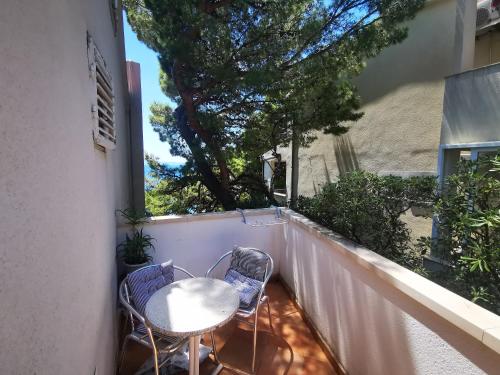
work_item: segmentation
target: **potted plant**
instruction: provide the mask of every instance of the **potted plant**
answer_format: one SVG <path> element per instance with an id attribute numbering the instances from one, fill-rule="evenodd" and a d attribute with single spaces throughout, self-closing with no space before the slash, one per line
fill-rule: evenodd
<path id="1" fill-rule="evenodd" d="M 151 264 L 152 258 L 150 251 L 155 249 L 153 244 L 154 239 L 151 235 L 143 233 L 143 228 L 139 226 L 146 222 L 146 216 L 131 208 L 119 211 L 124 218 L 127 224 L 131 226 L 131 233 L 127 233 L 124 241 L 117 246 L 117 253 L 123 263 L 126 274 L 133 272 L 135 270 Z"/>

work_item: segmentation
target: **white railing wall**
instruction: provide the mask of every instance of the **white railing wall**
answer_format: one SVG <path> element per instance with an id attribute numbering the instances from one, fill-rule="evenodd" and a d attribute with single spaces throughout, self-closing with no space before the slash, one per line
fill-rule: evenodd
<path id="1" fill-rule="evenodd" d="M 289 211 L 290 221 L 285 230 L 285 249 L 280 258 L 280 275 L 295 295 L 298 302 L 336 357 L 349 374 L 432 374 L 441 375 L 498 373 L 500 366 L 500 351 L 498 338 L 490 337 L 490 341 L 485 340 L 486 334 L 494 335 L 493 327 L 500 327 L 500 317 L 487 311 L 430 281 L 312 222 L 301 215 Z"/>
<path id="2" fill-rule="evenodd" d="M 254 227 L 243 223 L 241 214 L 237 212 L 225 212 L 194 215 L 156 217 L 146 224 L 144 230 L 155 238 L 155 250 L 153 254 L 154 262 L 162 262 L 171 258 L 178 265 L 185 268 L 197 276 L 203 276 L 210 266 L 214 264 L 222 254 L 233 249 L 234 246 L 254 247 L 264 250 L 272 256 L 275 263 L 275 275 L 278 271 L 280 256 L 284 247 L 283 234 L 283 226 L 279 225 L 274 226 Z M 247 211 L 246 215 L 249 223 L 259 222 L 264 223 L 271 223 L 274 219 L 275 211 L 271 209 Z M 121 226 L 120 231 L 122 235 L 126 228 Z"/>

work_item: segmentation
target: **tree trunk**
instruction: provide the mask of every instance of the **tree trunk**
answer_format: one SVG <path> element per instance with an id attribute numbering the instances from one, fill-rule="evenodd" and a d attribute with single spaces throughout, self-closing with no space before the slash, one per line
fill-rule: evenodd
<path id="1" fill-rule="evenodd" d="M 292 155 L 291 178 L 291 193 L 290 197 L 291 201 L 290 204 L 291 208 L 295 208 L 297 203 L 298 197 L 298 190 L 299 168 L 299 151 L 300 141 L 298 131 L 294 129 L 292 137 Z"/>
<path id="2" fill-rule="evenodd" d="M 225 158 L 218 144 L 213 140 L 213 135 L 201 126 L 197 117 L 193 96 L 194 89 L 186 86 L 182 80 L 183 64 L 175 60 L 171 70 L 172 78 L 182 100 L 183 104 L 176 109 L 176 114 L 177 124 L 182 136 L 188 145 L 197 164 L 199 172 L 202 174 L 204 184 L 221 203 L 225 210 L 234 210 L 236 207 L 236 201 L 230 189 L 229 169 Z M 220 172 L 219 178 L 214 174 L 212 169 L 205 156 L 201 141 L 203 141 L 214 157 Z"/>
<path id="3" fill-rule="evenodd" d="M 182 137 L 186 142 L 190 149 L 197 166 L 197 168 L 203 179 L 203 183 L 222 205 L 225 210 L 232 210 L 236 209 L 236 201 L 231 191 L 228 186 L 220 181 L 214 173 L 210 165 L 206 159 L 204 150 L 199 139 L 191 128 L 188 123 L 188 119 L 186 113 L 185 108 L 182 104 L 174 112 L 176 119 L 177 126 Z"/>

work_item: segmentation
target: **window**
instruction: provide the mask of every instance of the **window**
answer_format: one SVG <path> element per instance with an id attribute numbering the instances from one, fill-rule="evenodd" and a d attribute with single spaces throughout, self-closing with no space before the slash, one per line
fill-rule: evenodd
<path id="1" fill-rule="evenodd" d="M 464 144 L 441 144 L 439 148 L 438 161 L 438 172 L 440 185 L 442 185 L 446 176 L 453 174 L 456 170 L 457 163 L 460 159 L 471 160 L 475 161 L 480 157 L 489 155 L 493 156 L 500 151 L 500 141 L 494 141 L 492 142 L 484 142 Z"/>
<path id="2" fill-rule="evenodd" d="M 456 172 L 457 170 L 457 163 L 461 160 L 470 160 L 475 161 L 482 157 L 486 156 L 491 157 L 495 156 L 500 150 L 500 141 L 493 141 L 491 142 L 485 142 L 462 144 L 442 144 L 439 146 L 438 163 L 438 168 L 439 184 L 441 188 L 443 187 L 446 177 Z M 433 218 L 432 237 L 437 239 L 438 233 L 437 222 Z M 433 257 L 438 258 L 440 255 L 435 253 L 435 248 L 430 252 Z M 471 206 L 474 204 L 471 200 Z"/>
<path id="3" fill-rule="evenodd" d="M 281 204 L 286 204 L 287 199 L 286 180 L 286 162 L 281 161 L 281 155 L 277 154 L 272 154 L 268 153 L 263 156 L 263 173 L 264 181 L 268 188 L 273 191 L 274 198 Z"/>
<path id="4" fill-rule="evenodd" d="M 274 165 L 274 172 L 273 183 L 274 191 L 283 193 L 286 192 L 286 162 L 281 161 L 279 162 L 275 162 Z"/>
<path id="5" fill-rule="evenodd" d="M 87 38 L 88 46 L 88 55 L 90 76 L 95 86 L 95 95 L 91 107 L 93 123 L 93 137 L 96 144 L 107 150 L 111 150 L 115 148 L 116 144 L 116 135 L 114 109 L 114 98 L 111 74 L 107 69 L 105 61 L 94 43 L 92 38 L 89 34 Z"/>

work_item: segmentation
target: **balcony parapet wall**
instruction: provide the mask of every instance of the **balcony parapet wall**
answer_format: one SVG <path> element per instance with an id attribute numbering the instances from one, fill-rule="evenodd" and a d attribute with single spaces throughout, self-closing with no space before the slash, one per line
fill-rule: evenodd
<path id="1" fill-rule="evenodd" d="M 350 374 L 407 374 L 414 373 L 437 374 L 465 374 L 496 373 L 500 365 L 500 317 L 421 276 L 313 222 L 300 214 L 288 210 L 289 223 L 286 229 L 286 246 L 280 261 L 280 274 L 296 296 L 297 300 L 335 355 Z"/>

